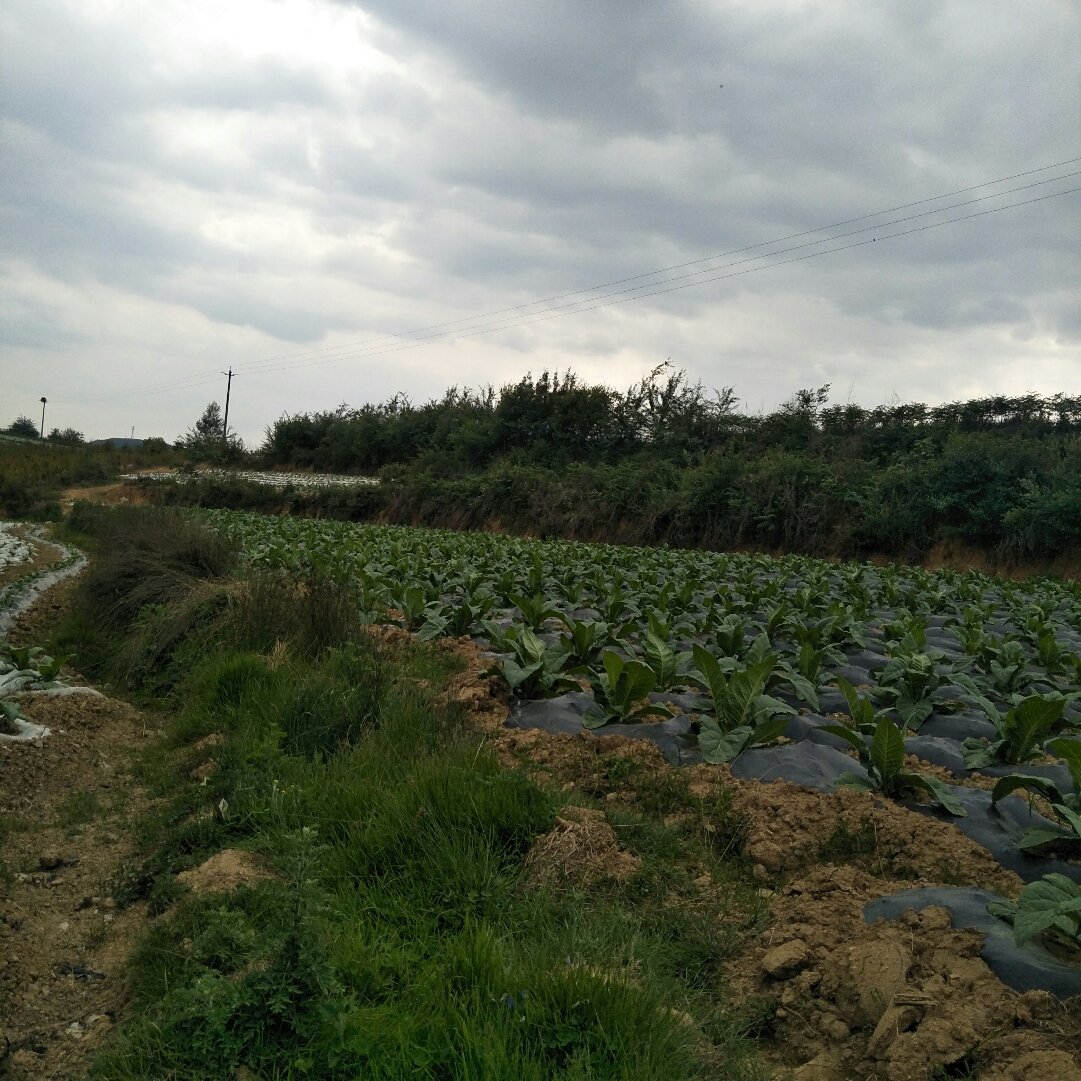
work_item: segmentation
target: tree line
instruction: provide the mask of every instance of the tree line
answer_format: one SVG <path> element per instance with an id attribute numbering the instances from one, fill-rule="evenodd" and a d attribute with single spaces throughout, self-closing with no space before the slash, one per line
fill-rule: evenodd
<path id="1" fill-rule="evenodd" d="M 759 416 L 741 412 L 732 388 L 712 392 L 666 363 L 623 392 L 587 383 L 572 372 L 532 374 L 502 388 L 450 389 L 440 398 L 416 405 L 400 394 L 383 403 L 282 417 L 269 428 L 260 454 L 265 464 L 339 472 L 380 473 L 386 482 L 381 495 L 366 494 L 352 506 L 343 494 L 314 512 L 467 528 L 491 526 L 591 539 L 713 547 L 747 546 L 845 557 L 879 553 L 919 559 L 938 543 L 956 541 L 996 554 L 1048 560 L 1081 545 L 1081 397 L 995 396 L 941 405 L 898 403 L 869 408 L 829 402 L 830 386 L 800 389 L 776 411 Z"/>
<path id="2" fill-rule="evenodd" d="M 616 464 L 634 457 L 693 463 L 714 452 L 761 452 L 778 449 L 827 457 L 861 458 L 881 463 L 924 444 L 939 447 L 952 435 L 989 433 L 997 437 L 1043 438 L 1081 433 L 1081 397 L 997 396 L 935 406 L 912 403 L 865 408 L 854 404 L 829 404 L 829 386 L 799 390 L 775 412 L 756 416 L 737 411 L 738 399 L 731 387 L 711 392 L 664 364 L 624 392 L 585 383 L 572 372 L 529 375 L 498 390 L 451 387 L 442 397 L 417 405 L 401 393 L 382 403 L 322 412 L 285 415 L 269 427 L 260 453 L 268 464 L 344 472 L 374 472 L 391 465 L 458 475 L 508 461 L 557 468 L 579 463 Z"/>

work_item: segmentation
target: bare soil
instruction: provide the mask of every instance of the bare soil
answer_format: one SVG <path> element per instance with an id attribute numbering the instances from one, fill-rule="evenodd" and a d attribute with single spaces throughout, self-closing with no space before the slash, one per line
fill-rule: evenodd
<path id="1" fill-rule="evenodd" d="M 67 489 L 63 494 L 60 505 L 67 514 L 77 501 L 91 502 L 109 506 L 124 505 L 145 505 L 149 502 L 144 492 L 135 484 L 128 482 L 121 482 L 89 487 Z"/>
<path id="2" fill-rule="evenodd" d="M 154 724 L 124 703 L 108 698 L 77 695 L 61 697 L 29 696 L 22 700 L 23 711 L 36 723 L 47 725 L 53 733 L 37 743 L 0 743 L 0 812 L 4 821 L 2 865 L 0 869 L 0 1074 L 19 1080 L 82 1077 L 93 1051 L 120 1014 L 126 997 L 124 965 L 134 943 L 148 923 L 143 905 L 119 910 L 111 894 L 111 881 L 119 869 L 135 857 L 134 826 L 149 802 L 129 770 L 140 746 L 156 735 Z"/>

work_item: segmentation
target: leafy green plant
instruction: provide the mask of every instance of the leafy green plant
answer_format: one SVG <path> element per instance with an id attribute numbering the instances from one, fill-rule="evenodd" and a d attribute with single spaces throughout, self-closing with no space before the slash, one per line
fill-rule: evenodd
<path id="1" fill-rule="evenodd" d="M 905 747 L 903 731 L 886 715 L 878 719 L 869 747 L 860 732 L 844 725 L 826 725 L 821 729 L 846 740 L 856 751 L 866 774 L 842 774 L 837 784 L 864 790 L 876 790 L 891 796 L 902 796 L 914 791 L 922 791 L 951 814 L 962 817 L 967 813 L 944 783 L 936 778 L 904 768 Z"/>
<path id="2" fill-rule="evenodd" d="M 878 699 L 898 712 L 904 728 L 917 728 L 934 710 L 933 692 L 942 684 L 935 665 L 939 658 L 933 653 L 915 652 L 893 656 L 879 675 Z"/>
<path id="3" fill-rule="evenodd" d="M 1081 948 L 1081 887 L 1063 874 L 1051 873 L 1023 887 L 1016 903 L 1006 901 L 992 902 L 987 906 L 989 913 L 1012 924 L 1017 945 L 1022 945 L 1038 935 L 1047 935 L 1060 938 L 1073 946 Z"/>
<path id="4" fill-rule="evenodd" d="M 562 646 L 567 651 L 569 660 L 573 665 L 588 666 L 599 663 L 603 651 L 612 644 L 613 639 L 610 635 L 608 624 L 600 620 L 575 620 L 564 616 L 563 621 L 567 631 L 561 635 Z"/>
<path id="5" fill-rule="evenodd" d="M 26 719 L 18 703 L 10 699 L 0 697 L 0 731 L 10 734 L 16 732 L 15 722 Z"/>
<path id="6" fill-rule="evenodd" d="M 460 637 L 471 633 L 473 627 L 491 610 L 491 603 L 464 603 L 456 605 L 429 606 L 426 620 L 416 634 L 421 641 L 427 641 L 445 635 Z"/>
<path id="7" fill-rule="evenodd" d="M 406 626 L 409 630 L 417 630 L 424 624 L 428 617 L 427 599 L 424 590 L 414 584 L 406 587 L 393 596 L 393 603 L 402 612 Z"/>
<path id="8" fill-rule="evenodd" d="M 1044 743 L 1067 727 L 1062 723 L 1065 707 L 1076 695 L 1047 694 L 1019 697 L 1006 713 L 1001 713 L 987 698 L 980 694 L 972 681 L 967 679 L 963 684 L 970 693 L 968 699 L 982 709 L 995 726 L 997 738 L 989 742 L 972 737 L 965 739 L 963 745 L 966 768 L 973 769 L 999 764 L 1017 764 L 1028 761 L 1039 754 Z"/>
<path id="9" fill-rule="evenodd" d="M 512 691 L 520 697 L 528 699 L 542 697 L 572 689 L 579 689 L 578 684 L 564 674 L 567 666 L 568 653 L 565 649 L 546 645 L 532 630 L 524 626 L 513 626 L 502 636 L 500 644 L 507 646 L 512 656 L 504 659 L 497 666 L 496 671 L 503 676 Z"/>
<path id="10" fill-rule="evenodd" d="M 1051 828 L 1039 827 L 1024 831 L 1017 841 L 1018 847 L 1024 851 L 1040 852 L 1050 848 L 1061 849 L 1069 853 L 1081 853 L 1081 743 L 1071 739 L 1059 738 L 1047 743 L 1048 750 L 1066 761 L 1073 787 L 1073 792 L 1062 792 L 1054 782 L 1046 778 L 1021 774 L 1012 774 L 999 780 L 992 790 L 992 809 L 1006 796 L 1021 789 L 1027 789 L 1041 796 L 1050 803 L 1052 811 L 1061 824 Z"/>
<path id="11" fill-rule="evenodd" d="M 642 649 L 645 662 L 654 674 L 656 690 L 665 691 L 669 690 L 685 681 L 690 658 L 690 653 L 677 653 L 652 627 L 644 633 L 642 640 Z"/>
<path id="12" fill-rule="evenodd" d="M 626 660 L 613 650 L 606 650 L 602 656 L 602 670 L 591 669 L 586 672 L 595 699 L 582 718 L 584 728 L 599 728 L 613 721 L 621 723 L 634 723 L 652 718 L 670 716 L 669 711 L 661 706 L 643 703 L 655 685 L 655 675 L 647 665 L 635 660 Z"/>
<path id="13" fill-rule="evenodd" d="M 1033 681 L 1033 676 L 1028 667 L 1028 659 L 1020 642 L 1009 640 L 996 645 L 989 645 L 985 650 L 987 656 L 984 667 L 994 688 L 1003 694 L 1016 693 Z"/>
<path id="14" fill-rule="evenodd" d="M 713 710 L 713 717 L 703 715 L 699 721 L 699 745 L 706 761 L 714 764 L 731 761 L 750 746 L 771 742 L 784 733 L 788 716 L 796 712 L 792 707 L 764 693 L 768 676 L 773 672 L 773 662 L 767 659 L 734 671 L 728 671 L 717 658 L 700 646 L 695 646 L 693 652 L 697 672 L 691 672 L 691 679 L 707 691 L 709 698 L 702 704 Z"/>
<path id="15" fill-rule="evenodd" d="M 878 722 L 888 714 L 888 710 L 876 710 L 872 701 L 868 698 L 861 696 L 854 685 L 842 677 L 837 677 L 834 682 L 844 697 L 847 705 L 850 717 L 849 727 L 867 735 L 873 735 Z"/>
<path id="16" fill-rule="evenodd" d="M 549 602 L 546 596 L 540 593 L 535 593 L 527 595 L 520 593 L 512 593 L 511 598 L 513 604 L 517 607 L 529 629 L 534 630 L 541 630 L 548 619 L 559 619 L 562 613 Z"/>

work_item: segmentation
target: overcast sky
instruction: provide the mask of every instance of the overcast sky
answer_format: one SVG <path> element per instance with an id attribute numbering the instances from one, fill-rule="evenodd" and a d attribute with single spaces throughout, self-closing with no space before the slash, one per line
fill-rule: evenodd
<path id="1" fill-rule="evenodd" d="M 88 435 L 180 436 L 212 398 L 224 403 L 226 368 L 235 369 L 230 422 L 251 443 L 281 414 L 382 400 L 400 390 L 421 402 L 454 385 L 506 384 L 531 371 L 572 368 L 588 379 L 624 389 L 667 358 L 710 387 L 732 386 L 748 411 L 773 408 L 799 388 L 831 383 L 833 402 L 944 401 L 1001 392 L 1081 393 L 1081 191 L 1081 167 L 1081 150 L 1081 6 L 1074 0 L 818 0 L 549 0 L 542 4 L 463 0 L 6 0 L 0 10 L 0 426 L 47 406 L 46 428 L 74 426 Z M 822 232 L 807 232 L 911 203 L 919 204 Z M 945 225 L 947 219 L 1042 200 Z"/>

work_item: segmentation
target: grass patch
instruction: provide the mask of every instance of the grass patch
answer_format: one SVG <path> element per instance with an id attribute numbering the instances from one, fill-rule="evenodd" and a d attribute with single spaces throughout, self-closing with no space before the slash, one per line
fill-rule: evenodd
<path id="1" fill-rule="evenodd" d="M 81 790 L 70 793 L 61 803 L 57 809 L 57 813 L 59 825 L 63 827 L 73 827 L 85 825 L 96 820 L 103 814 L 105 809 L 94 792 L 87 790 Z"/>
<path id="2" fill-rule="evenodd" d="M 563 796 L 500 764 L 443 694 L 461 662 L 440 647 L 379 643 L 365 635 L 348 603 L 328 605 L 323 583 L 231 579 L 229 560 L 205 540 L 133 516 L 119 538 L 107 521 L 94 527 L 138 558 L 98 565 L 68 631 L 90 627 L 122 660 L 113 670 L 137 695 L 166 691 L 172 717 L 168 737 L 141 766 L 161 800 L 140 825 L 141 856 L 115 885 L 121 902 L 144 898 L 158 918 L 129 970 L 133 1007 L 92 1068 L 95 1078 L 233 1078 L 242 1066 L 264 1079 L 615 1079 L 755 1078 L 761 1076 L 750 1031 L 758 1022 L 726 998 L 720 964 L 757 920 L 752 888 L 720 856 L 714 838 L 727 829 L 725 808 L 694 801 L 684 787 L 614 765 L 615 782 L 641 784 L 643 807 L 608 811 L 621 844 L 640 858 L 640 872 L 623 887 L 611 881 L 587 892 L 526 886 L 525 861 L 537 838 L 553 827 Z M 275 878 L 227 893 L 193 895 L 176 876 L 224 848 L 249 848 Z M 690 880 L 705 870 L 716 885 L 705 891 Z M 665 825 L 667 813 L 683 815 L 691 824 Z M 188 780 L 193 764 L 203 765 L 201 781 Z"/>

